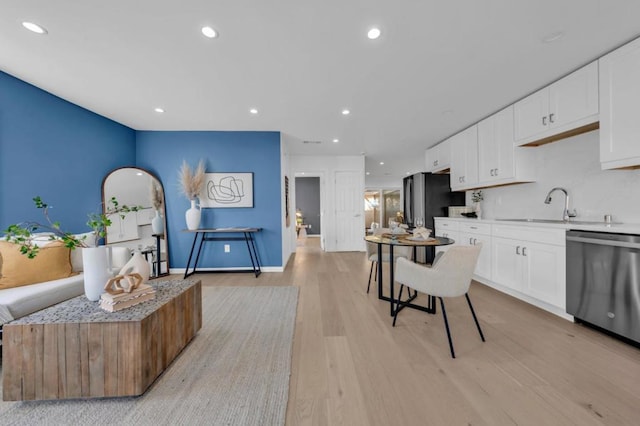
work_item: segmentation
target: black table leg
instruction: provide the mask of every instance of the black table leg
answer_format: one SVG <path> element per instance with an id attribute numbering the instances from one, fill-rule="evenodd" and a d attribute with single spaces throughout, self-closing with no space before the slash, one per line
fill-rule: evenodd
<path id="1" fill-rule="evenodd" d="M 390 258 L 389 261 L 390 267 L 389 265 L 390 289 L 390 315 L 394 317 L 394 305 L 395 301 L 394 296 L 394 255 L 393 251 L 394 249 L 394 245 L 390 243 L 389 248 L 389 254 Z"/>
<path id="2" fill-rule="evenodd" d="M 254 273 L 257 278 L 261 274 L 261 269 L 257 254 L 257 251 L 252 236 L 248 233 L 245 232 L 244 235 L 251 261 Z M 253 259 L 255 255 L 255 260 Z"/>
<path id="3" fill-rule="evenodd" d="M 383 295 L 383 284 L 382 269 L 383 271 L 382 264 L 382 244 L 377 244 L 378 255 L 377 268 L 378 293 L 378 299 L 382 300 L 386 300 L 385 299 Z"/>
<path id="4" fill-rule="evenodd" d="M 190 253 L 186 267 L 184 278 L 186 278 L 194 273 L 195 273 L 195 266 L 194 264 L 194 268 L 193 272 L 189 273 L 189 272 L 191 261 L 195 247 L 198 235 L 198 232 L 195 233 Z M 199 256 L 199 251 L 198 254 Z M 197 259 L 196 262 L 197 264 Z"/>

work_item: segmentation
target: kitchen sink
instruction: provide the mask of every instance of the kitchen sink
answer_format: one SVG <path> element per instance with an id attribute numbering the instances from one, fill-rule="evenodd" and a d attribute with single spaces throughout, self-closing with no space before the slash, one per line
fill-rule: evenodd
<path id="1" fill-rule="evenodd" d="M 571 220 L 566 222 L 562 220 L 545 219 L 525 218 L 514 218 L 512 219 L 497 219 L 498 221 L 517 222 L 537 223 L 560 224 L 565 224 L 572 225 L 570 224 L 581 225 L 608 225 L 612 223 L 606 223 L 603 221 L 589 221 Z M 617 222 L 613 222 L 613 224 L 620 224 Z"/>

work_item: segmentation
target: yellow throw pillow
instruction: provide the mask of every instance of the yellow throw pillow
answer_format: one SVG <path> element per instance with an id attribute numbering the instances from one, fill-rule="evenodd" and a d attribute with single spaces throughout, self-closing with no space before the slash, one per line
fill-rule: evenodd
<path id="1" fill-rule="evenodd" d="M 70 249 L 64 246 L 63 242 L 55 241 L 50 243 L 40 248 L 39 252 L 34 259 L 30 259 L 25 255 L 21 254 L 19 245 L 4 241 L 0 241 L 0 289 L 3 289 L 44 282 L 68 277 L 73 275 L 70 257 Z"/>

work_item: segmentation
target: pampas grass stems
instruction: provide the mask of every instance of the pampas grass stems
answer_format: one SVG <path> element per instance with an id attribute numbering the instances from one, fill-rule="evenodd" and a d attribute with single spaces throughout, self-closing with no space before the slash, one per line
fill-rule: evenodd
<path id="1" fill-rule="evenodd" d="M 204 162 L 200 160 L 197 167 L 193 173 L 190 166 L 184 160 L 179 173 L 179 182 L 183 193 L 190 201 L 198 197 L 204 185 L 205 179 L 205 169 Z"/>

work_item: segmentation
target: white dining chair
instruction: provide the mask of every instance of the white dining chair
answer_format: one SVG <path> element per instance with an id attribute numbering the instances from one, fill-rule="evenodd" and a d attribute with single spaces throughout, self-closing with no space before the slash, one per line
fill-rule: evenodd
<path id="1" fill-rule="evenodd" d="M 378 252 L 378 244 L 366 242 L 366 251 L 368 259 L 371 263 L 370 272 L 367 289 L 367 293 L 369 294 L 372 275 L 375 267 L 376 273 L 373 279 L 378 280 L 377 274 Z M 394 246 L 394 260 L 400 258 L 411 259 L 412 255 L 412 247 L 408 246 Z M 388 245 L 383 245 L 382 250 L 382 262 L 389 262 L 390 258 L 390 253 Z M 387 234 L 392 232 L 390 228 L 374 228 L 372 234 L 377 235 Z"/>
<path id="2" fill-rule="evenodd" d="M 401 258 L 396 261 L 395 280 L 401 284 L 400 292 L 394 313 L 393 326 L 395 326 L 398 314 L 404 304 L 401 300 L 404 285 L 408 287 L 422 293 L 439 298 L 452 357 L 455 358 L 455 354 L 443 298 L 465 296 L 482 341 L 486 341 L 468 294 L 471 281 L 479 256 L 481 244 L 473 246 L 451 246 L 444 254 L 438 256 L 431 267 L 426 267 Z"/>

